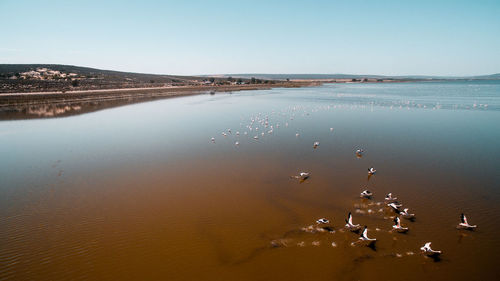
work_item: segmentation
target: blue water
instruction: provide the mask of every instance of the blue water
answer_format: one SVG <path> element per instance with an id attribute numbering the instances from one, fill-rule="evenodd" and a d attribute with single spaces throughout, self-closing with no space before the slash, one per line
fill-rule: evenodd
<path id="1" fill-rule="evenodd" d="M 440 109 L 486 110 L 500 110 L 500 80 L 488 80 L 484 81 L 466 81 L 444 82 L 385 83 L 349 84 L 330 84 L 324 86 L 325 92 L 331 89 L 331 94 L 324 98 L 333 102 L 363 105 L 371 104 L 375 105 L 393 107 Z"/>

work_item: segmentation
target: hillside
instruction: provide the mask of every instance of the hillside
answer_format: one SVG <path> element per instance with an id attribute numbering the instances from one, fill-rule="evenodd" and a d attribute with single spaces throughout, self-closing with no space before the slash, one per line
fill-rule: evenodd
<path id="1" fill-rule="evenodd" d="M 284 80 L 288 79 L 293 80 L 313 80 L 336 79 L 361 79 L 366 78 L 375 79 L 388 78 L 380 75 L 363 75 L 341 74 L 261 74 L 258 73 L 254 74 L 225 74 L 220 76 L 227 77 L 244 78 L 248 79 L 254 77 L 258 79 L 265 79 Z"/>
<path id="2" fill-rule="evenodd" d="M 194 80 L 199 79 L 199 77 L 183 76 L 150 74 L 126 72 L 108 70 L 104 70 L 92 68 L 69 65 L 49 64 L 0 64 L 0 76 L 6 77 L 5 75 L 13 76 L 17 73 L 27 72 L 40 68 L 44 68 L 67 73 L 75 73 L 81 76 L 94 77 L 94 78 L 99 77 L 111 79 L 133 79 L 139 81 L 148 82 L 152 79 L 156 79 L 159 82 L 170 82 L 178 80 Z"/>
<path id="3" fill-rule="evenodd" d="M 48 64 L 0 64 L 0 92 L 6 93 L 13 92 L 35 92 L 79 90 L 96 90 L 109 89 L 132 88 L 169 87 L 170 86 L 192 86 L 208 84 L 227 84 L 234 81 L 230 81 L 226 78 L 216 78 L 187 76 L 165 75 L 149 74 L 125 72 L 106 70 L 68 65 Z"/>
<path id="4" fill-rule="evenodd" d="M 485 75 L 477 76 L 473 76 L 469 78 L 476 79 L 493 80 L 499 80 L 500 78 L 500 73 L 496 73 L 498 74 Z"/>

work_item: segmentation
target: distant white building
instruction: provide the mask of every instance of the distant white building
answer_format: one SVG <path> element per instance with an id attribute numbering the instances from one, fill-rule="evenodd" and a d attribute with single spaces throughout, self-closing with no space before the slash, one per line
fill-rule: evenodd
<path id="1" fill-rule="evenodd" d="M 60 71 L 48 69 L 49 68 L 38 68 L 35 70 L 28 71 L 26 72 L 20 73 L 20 78 L 27 79 L 37 79 L 41 80 L 59 78 L 68 78 L 66 77 L 77 78 L 79 74 L 73 73 L 65 73 Z"/>
<path id="2" fill-rule="evenodd" d="M 41 79 L 41 74 L 37 71 L 26 71 L 28 72 L 24 72 L 20 73 L 20 77 L 24 79 L 31 78 Z"/>

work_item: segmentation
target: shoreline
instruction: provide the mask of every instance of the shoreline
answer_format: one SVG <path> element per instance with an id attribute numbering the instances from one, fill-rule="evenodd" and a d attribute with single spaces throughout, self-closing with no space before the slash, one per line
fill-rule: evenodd
<path id="1" fill-rule="evenodd" d="M 87 90 L 38 92 L 10 93 L 0 93 L 0 120 L 17 120 L 43 118 L 63 117 L 87 113 L 96 111 L 130 104 L 150 101 L 168 98 L 204 94 L 214 94 L 217 92 L 230 92 L 256 90 L 263 90 L 275 88 L 291 88 L 317 86 L 321 85 L 325 82 L 319 81 L 288 81 L 271 84 L 257 84 L 206 86 L 179 86 L 144 88 L 130 88 Z"/>
<path id="2" fill-rule="evenodd" d="M 277 81 L 273 83 L 220 85 L 199 85 L 125 88 L 61 91 L 0 93 L 0 121 L 64 117 L 88 113 L 110 108 L 162 99 L 203 94 L 214 94 L 218 92 L 232 92 L 258 90 L 266 90 L 276 88 L 294 88 L 319 86 L 328 83 L 361 83 L 396 83 L 415 82 L 416 80 L 353 81 L 346 79 L 315 79 L 311 80 L 301 79 L 302 80 Z"/>

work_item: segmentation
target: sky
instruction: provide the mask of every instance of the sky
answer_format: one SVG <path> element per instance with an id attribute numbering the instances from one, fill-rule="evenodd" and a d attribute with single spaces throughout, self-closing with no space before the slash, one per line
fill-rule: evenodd
<path id="1" fill-rule="evenodd" d="M 0 0 L 0 63 L 40 63 L 67 64 L 113 70 L 148 73 L 186 75 L 252 73 L 297 73 L 405 75 L 450 75 L 461 76 L 500 73 L 500 1 L 460 1 L 333 1 L 293 1 L 259 1 L 126 1 L 56 1 Z"/>

